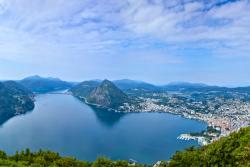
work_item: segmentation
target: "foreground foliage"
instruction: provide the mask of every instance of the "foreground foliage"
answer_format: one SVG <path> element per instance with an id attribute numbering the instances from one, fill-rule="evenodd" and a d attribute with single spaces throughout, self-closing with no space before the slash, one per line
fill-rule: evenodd
<path id="1" fill-rule="evenodd" d="M 186 150 L 181 152 L 177 152 L 172 158 L 169 163 L 161 166 L 176 167 L 188 167 L 192 166 L 203 167 L 221 167 L 225 166 L 234 167 L 250 167 L 250 127 L 241 129 L 239 132 L 232 133 L 230 136 L 221 138 L 220 140 L 212 143 L 212 144 L 199 148 L 190 148 Z"/>
<path id="2" fill-rule="evenodd" d="M 232 133 L 230 136 L 222 138 L 218 141 L 214 142 L 210 145 L 199 148 L 190 148 L 184 151 L 178 152 L 175 154 L 169 162 L 162 162 L 157 165 L 157 167 L 239 167 L 250 167 L 250 127 L 241 129 L 239 132 Z M 125 167 L 132 166 L 126 161 L 113 161 L 109 159 L 105 158 L 100 158 L 93 162 L 81 161 L 75 159 L 71 157 L 62 157 L 57 153 L 49 151 L 45 151 L 31 152 L 28 148 L 24 151 L 20 152 L 16 152 L 16 155 L 9 156 L 4 152 L 0 150 L 0 166 L 5 167 L 22 167 L 26 166 L 33 167 Z M 134 165 L 134 167 L 141 167 L 145 165 Z"/>
<path id="3" fill-rule="evenodd" d="M 126 161 L 120 161 L 122 160 L 115 161 L 111 161 L 110 159 L 102 157 L 91 163 L 86 161 L 81 161 L 74 159 L 76 158 L 68 157 L 62 157 L 57 153 L 49 151 L 43 151 L 41 150 L 37 152 L 32 152 L 31 153 L 29 149 L 25 149 L 27 150 L 20 152 L 16 152 L 16 154 L 11 156 L 8 156 L 5 152 L 1 151 L 0 152 L 0 166 L 13 167 L 27 167 L 25 166 L 34 167 L 128 167 L 129 163 Z M 135 165 L 135 167 L 143 167 L 140 165 Z"/>

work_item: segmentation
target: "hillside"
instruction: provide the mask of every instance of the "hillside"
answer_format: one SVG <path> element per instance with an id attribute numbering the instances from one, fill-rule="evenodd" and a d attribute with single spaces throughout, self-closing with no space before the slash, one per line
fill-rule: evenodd
<path id="1" fill-rule="evenodd" d="M 85 99 L 88 95 L 89 97 L 89 95 L 93 89 L 100 85 L 100 82 L 96 81 L 83 81 L 85 82 L 80 82 L 82 83 L 78 84 L 70 89 L 69 88 L 69 92 L 72 92 L 73 95 L 77 97 L 85 97 Z"/>
<path id="2" fill-rule="evenodd" d="M 31 90 L 34 92 L 39 93 L 44 93 L 52 91 L 63 90 L 68 89 L 72 87 L 72 84 L 68 82 L 60 80 L 61 79 L 55 78 L 45 78 L 38 76 L 33 76 L 25 78 L 23 80 L 19 81 L 22 85 Z"/>
<path id="3" fill-rule="evenodd" d="M 5 81 L 7 82 L 0 83 L 0 123 L 1 123 L 18 114 L 21 114 L 33 109 L 34 108 L 33 95 L 28 89 L 17 83 L 13 81 Z"/>
<path id="4" fill-rule="evenodd" d="M 223 167 L 227 166 L 236 167 L 240 166 L 245 167 L 250 167 L 250 127 L 246 128 L 242 128 L 239 132 L 232 133 L 230 136 L 221 138 L 221 139 L 209 145 L 199 148 L 190 148 L 184 151 L 178 152 L 173 156 L 169 163 L 162 163 L 161 167 L 188 167 L 192 166 L 197 167 L 201 167 L 205 166 L 210 167 L 214 166 Z"/>
<path id="5" fill-rule="evenodd" d="M 104 80 L 99 86 L 92 90 L 90 94 L 87 97 L 87 101 L 90 103 L 98 104 L 98 105 L 115 109 L 117 108 L 124 103 L 128 101 L 128 96 L 118 88 L 110 81 L 106 80 Z"/>
<path id="6" fill-rule="evenodd" d="M 0 166 L 9 167 L 127 167 L 131 166 L 129 163 L 128 161 L 121 160 L 113 161 L 107 158 L 102 157 L 92 162 L 82 161 L 74 159 L 76 158 L 70 157 L 60 157 L 59 153 L 48 151 L 43 151 L 41 150 L 37 152 L 31 152 L 28 148 L 24 151 L 18 152 L 17 151 L 15 155 L 9 156 L 3 151 L 0 151 Z M 132 166 L 137 167 L 143 167 L 143 165 L 139 165 L 135 164 L 137 165 L 132 165 Z"/>

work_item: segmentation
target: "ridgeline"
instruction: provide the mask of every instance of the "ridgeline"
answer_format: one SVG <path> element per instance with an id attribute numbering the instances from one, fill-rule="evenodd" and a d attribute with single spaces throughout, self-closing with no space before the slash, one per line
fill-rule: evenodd
<path id="1" fill-rule="evenodd" d="M 63 90 L 71 88 L 73 84 L 65 81 L 63 81 L 57 78 L 50 78 L 52 77 L 44 78 L 37 75 L 29 77 L 23 79 L 20 81 L 18 82 L 28 89 L 36 93 L 45 93 L 53 91 Z"/>
<path id="2" fill-rule="evenodd" d="M 84 98 L 88 103 L 97 105 L 103 107 L 109 108 L 116 109 L 125 103 L 129 101 L 129 97 L 113 83 L 109 80 L 105 80 L 100 83 L 95 81 L 86 81 L 79 84 L 69 90 L 74 96 L 79 98 L 80 99 Z"/>

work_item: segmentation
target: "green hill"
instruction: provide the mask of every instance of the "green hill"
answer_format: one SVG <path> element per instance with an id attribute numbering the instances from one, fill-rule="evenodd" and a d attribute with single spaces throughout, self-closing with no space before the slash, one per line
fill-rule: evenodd
<path id="1" fill-rule="evenodd" d="M 28 148 L 24 151 L 18 152 L 17 151 L 15 155 L 9 156 L 4 152 L 0 150 L 0 166 L 3 167 L 127 167 L 131 166 L 128 162 L 128 161 L 119 160 L 115 161 L 113 161 L 107 158 L 102 157 L 93 162 L 81 161 L 74 159 L 76 158 L 68 157 L 61 157 L 58 153 L 49 151 L 43 151 L 41 150 L 37 152 L 31 152 Z M 143 165 L 133 165 L 133 167 L 143 167 Z"/>
<path id="2" fill-rule="evenodd" d="M 100 85 L 100 82 L 96 81 L 86 81 L 82 82 L 76 85 L 69 90 L 70 93 L 71 91 L 73 95 L 77 97 L 82 97 L 86 98 L 91 92 L 93 90 L 98 86 Z"/>
<path id="3" fill-rule="evenodd" d="M 16 115 L 21 114 L 33 109 L 34 108 L 33 95 L 28 89 L 17 83 L 13 81 L 8 81 L 0 83 L 0 123 L 2 123 L 12 117 Z"/>
<path id="4" fill-rule="evenodd" d="M 128 96 L 118 88 L 110 81 L 106 80 L 104 80 L 99 86 L 92 90 L 90 94 L 87 97 L 87 101 L 90 103 L 98 104 L 99 105 L 105 107 L 116 109 L 117 108 L 124 103 L 128 101 Z"/>
<path id="5" fill-rule="evenodd" d="M 197 167 L 250 167 L 250 127 L 246 128 L 242 128 L 239 132 L 232 133 L 230 136 L 221 138 L 220 140 L 216 141 L 209 145 L 199 148 L 190 148 L 184 151 L 177 152 L 171 159 L 169 163 L 163 163 L 159 167 Z"/>

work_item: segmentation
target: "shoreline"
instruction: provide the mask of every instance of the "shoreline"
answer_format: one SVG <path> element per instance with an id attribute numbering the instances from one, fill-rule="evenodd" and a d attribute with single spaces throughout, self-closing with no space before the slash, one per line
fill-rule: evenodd
<path id="1" fill-rule="evenodd" d="M 249 122 L 248 124 L 244 122 L 239 122 L 239 125 L 235 128 L 231 128 L 230 120 L 222 115 L 215 115 L 209 116 L 212 114 L 200 113 L 198 112 L 188 113 L 184 111 L 181 113 L 182 112 L 177 112 L 171 111 L 170 107 L 169 110 L 165 109 L 160 109 L 151 110 L 153 109 L 137 110 L 134 111 L 130 110 L 118 110 L 111 108 L 92 103 L 89 103 L 85 97 L 75 96 L 71 94 L 74 98 L 75 97 L 81 101 L 88 105 L 93 106 L 100 108 L 106 109 L 109 111 L 117 112 L 122 113 L 168 113 L 180 116 L 187 119 L 199 121 L 203 122 L 207 124 L 207 127 L 211 127 L 215 129 L 219 129 L 220 132 L 218 136 L 210 136 L 212 140 L 209 140 L 209 144 L 210 143 L 219 139 L 224 136 L 227 136 L 233 132 L 237 131 L 241 128 L 244 127 L 249 126 Z M 179 137 L 182 135 L 181 133 Z M 200 136 L 198 137 L 202 137 L 204 136 Z"/>

